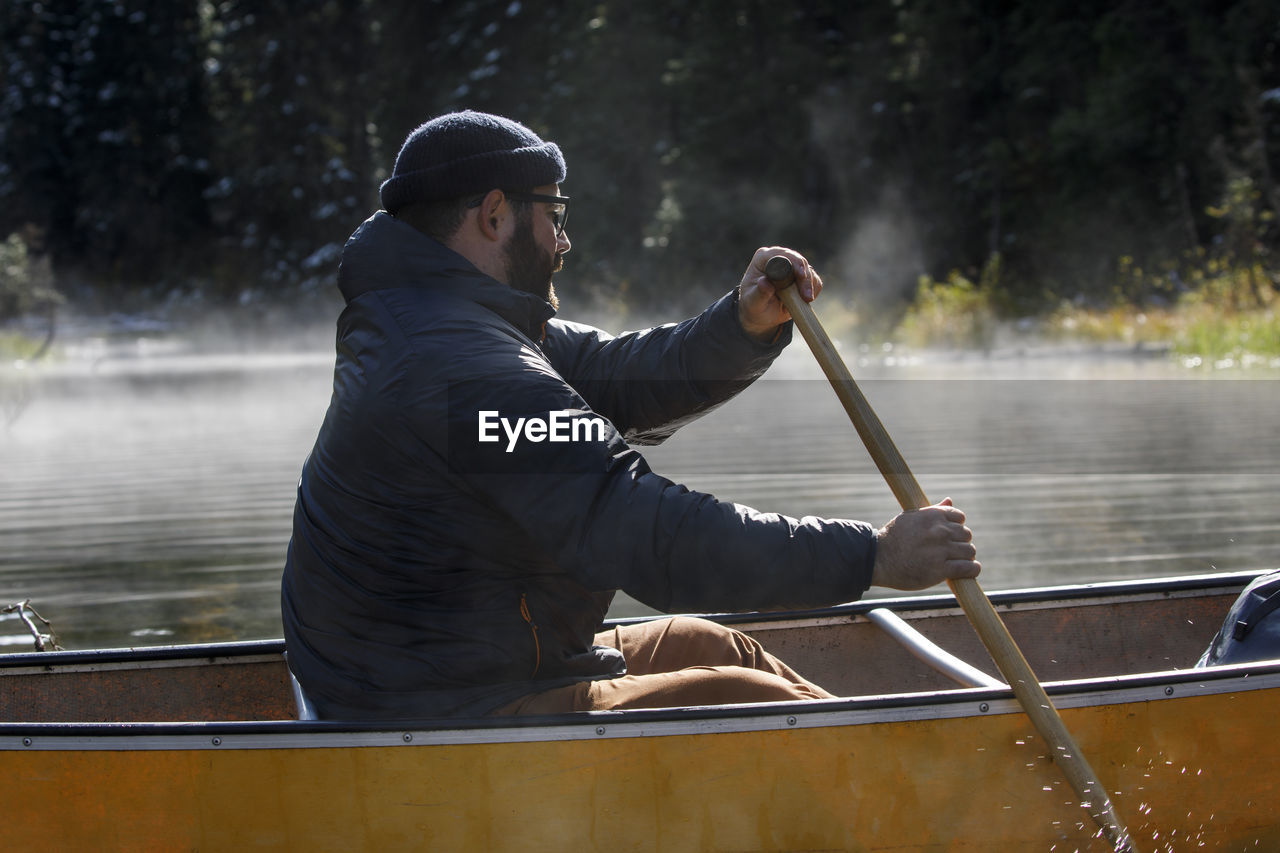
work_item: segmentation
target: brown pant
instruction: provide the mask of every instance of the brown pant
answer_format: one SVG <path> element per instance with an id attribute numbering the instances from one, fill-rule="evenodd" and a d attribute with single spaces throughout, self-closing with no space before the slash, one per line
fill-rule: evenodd
<path id="1" fill-rule="evenodd" d="M 615 628 L 596 635 L 595 644 L 611 646 L 623 652 L 629 672 L 621 677 L 580 683 L 526 696 L 494 712 L 501 715 L 559 713 L 573 711 L 695 706 L 700 705 L 833 698 L 832 694 L 802 678 L 751 638 L 735 630 L 710 621 L 688 617 L 677 617 Z"/>

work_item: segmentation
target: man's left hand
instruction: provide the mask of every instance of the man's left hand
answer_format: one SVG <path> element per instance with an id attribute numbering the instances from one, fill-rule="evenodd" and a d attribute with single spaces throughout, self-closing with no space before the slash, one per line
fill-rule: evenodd
<path id="1" fill-rule="evenodd" d="M 765 274 L 765 265 L 770 258 L 780 255 L 791 260 L 794 277 L 794 285 L 807 303 L 816 299 L 822 288 L 821 278 L 802 255 L 790 249 L 779 247 L 765 247 L 757 250 L 739 285 L 739 321 L 747 334 L 764 343 L 771 342 L 776 336 L 778 326 L 792 318 L 776 292 L 774 285 Z"/>

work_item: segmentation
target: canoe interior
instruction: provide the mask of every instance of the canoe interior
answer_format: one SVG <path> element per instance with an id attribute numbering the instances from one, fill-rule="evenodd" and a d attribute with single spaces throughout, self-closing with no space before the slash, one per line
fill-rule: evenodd
<path id="1" fill-rule="evenodd" d="M 0 722 L 197 722 L 294 719 L 295 711 L 280 640 L 206 646 L 0 655 Z M 1147 582 L 1122 582 L 992 594 L 998 610 L 1038 677 L 1045 682 L 1192 668 L 1215 634 L 1232 602 L 1255 573 L 1232 573 Z M 875 606 L 887 606 L 940 646 L 993 675 L 999 674 L 963 614 L 948 595 L 870 601 L 806 614 L 721 617 L 751 634 L 810 679 L 843 697 L 943 690 L 957 686 L 916 659 L 866 618 L 865 612 Z"/>

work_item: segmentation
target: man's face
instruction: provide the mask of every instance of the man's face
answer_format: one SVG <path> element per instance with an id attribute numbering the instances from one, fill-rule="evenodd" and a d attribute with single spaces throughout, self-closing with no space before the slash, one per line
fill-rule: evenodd
<path id="1" fill-rule="evenodd" d="M 551 277 L 563 267 L 563 256 L 571 247 L 566 235 L 557 235 L 553 217 L 547 204 L 538 201 L 519 206 L 514 233 L 503 249 L 504 260 L 507 282 L 512 288 L 539 296 L 558 309 L 558 303 Z M 558 195 L 556 185 L 534 189 L 537 194 Z"/>

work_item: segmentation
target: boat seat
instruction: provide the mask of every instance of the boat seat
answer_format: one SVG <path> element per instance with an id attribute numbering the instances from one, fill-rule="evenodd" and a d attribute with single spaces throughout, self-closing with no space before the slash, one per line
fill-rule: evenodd
<path id="1" fill-rule="evenodd" d="M 313 705 L 303 690 L 301 685 L 292 671 L 288 666 L 288 655 L 285 651 L 284 656 L 291 686 L 293 696 L 297 710 L 297 719 L 302 720 L 316 720 L 320 719 Z"/>

